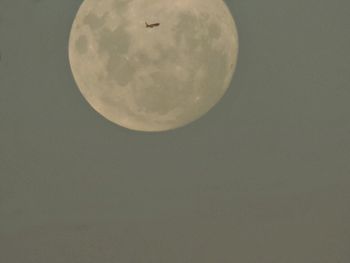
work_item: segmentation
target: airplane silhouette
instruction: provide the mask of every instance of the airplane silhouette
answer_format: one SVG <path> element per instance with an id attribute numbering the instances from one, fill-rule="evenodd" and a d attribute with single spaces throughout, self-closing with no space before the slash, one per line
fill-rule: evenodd
<path id="1" fill-rule="evenodd" d="M 156 27 L 160 25 L 160 23 L 157 23 L 149 24 L 146 22 L 145 21 L 146 28 L 151 28 Z"/>

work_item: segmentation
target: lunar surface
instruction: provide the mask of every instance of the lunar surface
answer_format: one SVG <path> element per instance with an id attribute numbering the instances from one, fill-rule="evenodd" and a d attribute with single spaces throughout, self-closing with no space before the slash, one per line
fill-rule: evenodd
<path id="1" fill-rule="evenodd" d="M 235 69 L 238 50 L 238 38 L 234 20 L 225 3 L 220 0 L 85 0 L 79 10 L 72 26 L 69 42 L 69 59 L 74 78 L 82 94 L 91 106 L 104 117 L 113 122 L 128 129 L 143 131 L 163 131 L 183 126 L 201 117 L 219 101 L 229 86 Z"/>

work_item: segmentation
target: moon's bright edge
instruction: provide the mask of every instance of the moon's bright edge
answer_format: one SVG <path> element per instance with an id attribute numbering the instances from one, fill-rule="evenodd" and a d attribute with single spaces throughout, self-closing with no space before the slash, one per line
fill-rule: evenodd
<path id="1" fill-rule="evenodd" d="M 86 0 L 80 7 L 72 26 L 69 42 L 69 60 L 74 78 L 82 94 L 91 106 L 104 117 L 113 122 L 128 129 L 143 131 L 163 131 L 183 126 L 199 118 L 211 109 L 221 98 L 229 86 L 235 69 L 238 51 L 238 37 L 234 20 L 225 3 L 220 0 Z M 147 28 L 144 23 L 160 23 L 158 27 Z"/>

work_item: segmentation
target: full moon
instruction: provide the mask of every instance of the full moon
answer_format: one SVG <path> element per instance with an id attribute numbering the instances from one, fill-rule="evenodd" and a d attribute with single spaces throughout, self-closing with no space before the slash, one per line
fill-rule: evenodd
<path id="1" fill-rule="evenodd" d="M 238 37 L 234 20 L 224 0 L 85 0 L 80 7 L 73 23 L 69 40 L 69 61 L 75 81 L 82 95 L 95 110 L 107 119 L 128 129 L 142 131 L 161 131 L 173 129 L 183 126 L 199 118 L 209 111 L 222 97 L 229 86 L 235 69 L 238 51 Z"/>

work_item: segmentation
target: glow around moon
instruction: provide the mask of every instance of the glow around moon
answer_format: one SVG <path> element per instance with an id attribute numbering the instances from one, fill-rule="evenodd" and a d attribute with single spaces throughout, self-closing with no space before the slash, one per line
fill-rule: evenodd
<path id="1" fill-rule="evenodd" d="M 79 10 L 72 26 L 69 43 L 69 59 L 74 78 L 82 94 L 91 106 L 104 117 L 113 122 L 128 129 L 144 131 L 163 131 L 183 126 L 199 118 L 212 108 L 221 98 L 229 86 L 236 64 L 238 48 L 238 39 L 235 24 L 230 12 L 223 0 L 85 0 Z M 160 23 L 157 27 L 146 27 L 146 24 Z"/>

